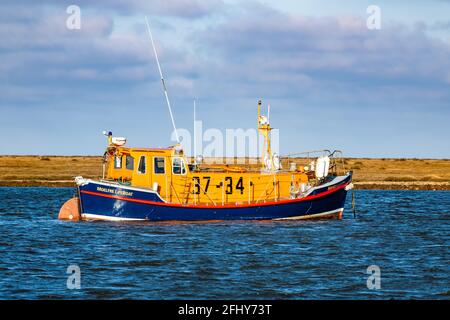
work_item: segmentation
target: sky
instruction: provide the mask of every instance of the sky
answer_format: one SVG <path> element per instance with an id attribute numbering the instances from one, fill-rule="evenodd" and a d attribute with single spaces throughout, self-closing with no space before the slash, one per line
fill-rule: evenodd
<path id="1" fill-rule="evenodd" d="M 262 99 L 264 108 L 269 104 L 271 125 L 279 130 L 280 154 L 319 149 L 341 149 L 349 157 L 450 158 L 450 0 L 411 1 L 303 0 L 294 1 L 182 0 L 163 1 L 147 0 L 116 0 L 104 1 L 72 0 L 2 0 L 0 9 L 0 154 L 73 155 L 102 155 L 106 145 L 102 130 L 111 130 L 115 135 L 127 137 L 129 146 L 160 147 L 175 144 L 171 139 L 172 127 L 144 18 L 149 16 L 177 127 L 193 130 L 193 98 L 197 100 L 197 118 L 202 120 L 204 129 L 255 128 L 257 100 Z M 373 31 L 367 28 L 368 5 L 380 7 L 381 28 Z M 68 29 L 66 23 L 70 15 L 65 11 L 69 5 L 77 5 L 81 11 L 80 29 Z"/>

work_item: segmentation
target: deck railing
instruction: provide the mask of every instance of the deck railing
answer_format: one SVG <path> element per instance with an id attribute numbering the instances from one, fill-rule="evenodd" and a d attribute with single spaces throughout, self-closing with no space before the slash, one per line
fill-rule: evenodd
<path id="1" fill-rule="evenodd" d="M 321 156 L 326 156 L 330 157 L 330 168 L 329 172 L 335 174 L 345 174 L 345 161 L 342 152 L 339 150 L 329 151 L 331 150 L 317 150 L 294 153 L 290 153 L 286 155 L 280 156 L 281 169 L 280 172 L 285 172 L 292 171 L 291 167 L 294 163 L 297 168 L 306 167 L 310 166 L 311 162 Z M 201 171 L 218 172 L 222 172 L 226 171 L 235 172 L 241 170 L 244 172 L 260 172 L 262 167 L 262 163 L 260 158 L 253 157 L 237 158 L 225 158 L 219 157 L 217 158 L 205 158 L 204 163 L 197 165 L 197 169 Z"/>
<path id="2" fill-rule="evenodd" d="M 334 150 L 332 153 L 330 150 L 324 149 L 326 150 L 318 150 L 310 151 L 295 153 L 291 153 L 281 157 L 280 158 L 283 170 L 289 171 L 294 164 L 296 167 L 300 166 L 307 167 L 311 167 L 311 162 L 321 156 L 327 156 L 330 158 L 330 162 L 329 173 L 336 175 L 346 174 L 345 162 L 342 151 L 338 150 Z"/>

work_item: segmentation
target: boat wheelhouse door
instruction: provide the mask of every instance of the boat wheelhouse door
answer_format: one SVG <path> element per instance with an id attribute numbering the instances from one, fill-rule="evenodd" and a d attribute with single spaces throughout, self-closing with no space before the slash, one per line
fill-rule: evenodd
<path id="1" fill-rule="evenodd" d="M 148 155 L 143 153 L 135 153 L 134 155 L 133 153 L 134 163 L 134 168 L 132 182 L 133 180 L 133 186 L 145 187 L 149 187 L 150 185 L 150 168 L 151 170 L 149 163 Z"/>
<path id="2" fill-rule="evenodd" d="M 152 164 L 151 179 L 151 187 L 153 190 L 158 192 L 163 199 L 167 199 L 168 194 L 170 194 L 170 161 L 167 160 L 169 159 L 165 154 L 157 155 L 152 155 L 151 160 Z"/>

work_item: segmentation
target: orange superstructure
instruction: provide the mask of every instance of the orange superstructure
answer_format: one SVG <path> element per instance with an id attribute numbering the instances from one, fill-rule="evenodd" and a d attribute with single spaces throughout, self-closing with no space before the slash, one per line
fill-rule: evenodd
<path id="1" fill-rule="evenodd" d="M 251 203 L 293 198 L 315 182 L 313 167 L 291 166 L 296 162 L 291 159 L 281 159 L 272 154 L 270 146 L 270 125 L 267 118 L 259 113 L 261 102 L 258 102 L 258 129 L 264 135 L 265 147 L 259 165 L 210 165 L 202 163 L 196 163 L 186 157 L 181 146 L 177 145 L 167 148 L 131 148 L 115 144 L 110 134 L 108 138 L 108 146 L 105 155 L 104 179 L 116 181 L 122 184 L 137 187 L 151 189 L 158 192 L 164 200 L 171 203 L 217 205 Z"/>

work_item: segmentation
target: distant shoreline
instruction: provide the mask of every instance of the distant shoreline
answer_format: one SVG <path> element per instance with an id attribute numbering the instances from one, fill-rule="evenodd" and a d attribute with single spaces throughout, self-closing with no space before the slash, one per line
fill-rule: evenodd
<path id="1" fill-rule="evenodd" d="M 408 182 L 408 184 L 394 183 L 391 184 L 387 183 L 369 182 L 371 183 L 363 182 L 354 182 L 355 189 L 360 190 L 420 190 L 427 191 L 425 190 L 440 191 L 450 191 L 450 183 L 420 183 Z M 60 188 L 75 187 L 73 180 L 61 181 L 44 181 L 30 180 L 28 181 L 0 181 L 0 187 L 49 187 Z"/>
<path id="2" fill-rule="evenodd" d="M 450 190 L 450 159 L 439 159 L 371 158 L 345 158 L 345 169 L 354 171 L 354 184 L 357 189 L 403 190 Z M 8 156 L 2 155 L 0 159 L 0 187 L 74 187 L 73 177 L 79 175 L 89 178 L 100 178 L 102 167 L 102 157 L 96 156 L 32 156 L 12 155 Z"/>

